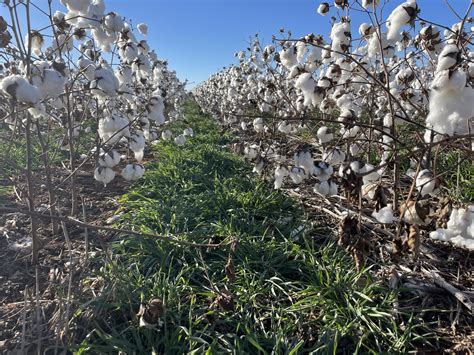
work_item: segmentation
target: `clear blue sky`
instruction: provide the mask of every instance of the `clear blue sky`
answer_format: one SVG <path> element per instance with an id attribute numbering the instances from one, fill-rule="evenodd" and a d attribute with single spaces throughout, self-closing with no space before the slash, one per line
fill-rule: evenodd
<path id="1" fill-rule="evenodd" d="M 161 58 L 168 59 L 170 67 L 176 70 L 179 77 L 197 83 L 206 79 L 214 72 L 235 61 L 233 54 L 237 51 L 246 48 L 250 37 L 259 33 L 266 43 L 270 42 L 272 34 L 278 34 L 279 28 L 291 29 L 294 36 L 302 36 L 309 33 L 322 34 L 327 38 L 329 27 L 330 16 L 321 17 L 316 11 L 320 1 L 308 0 L 105 0 L 107 11 L 115 11 L 132 20 L 135 25 L 141 22 L 147 23 L 149 27 L 148 41 Z M 417 0 L 421 10 L 421 16 L 436 22 L 450 25 L 459 20 L 451 13 L 443 0 Z M 466 10 L 470 0 L 449 0 L 462 16 Z M 393 8 L 405 1 L 399 0 L 391 0 L 385 9 L 386 17 Z M 361 18 L 356 16 L 353 20 L 353 31 L 357 31 Z M 37 4 L 46 4 L 47 0 L 35 0 Z M 53 0 L 57 5 L 60 0 Z M 331 15 L 336 13 L 331 9 Z M 331 4 L 332 0 L 325 0 Z"/>

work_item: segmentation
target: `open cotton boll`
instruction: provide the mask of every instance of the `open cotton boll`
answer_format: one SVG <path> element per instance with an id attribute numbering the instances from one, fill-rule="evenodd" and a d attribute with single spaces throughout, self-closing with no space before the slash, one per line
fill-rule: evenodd
<path id="1" fill-rule="evenodd" d="M 291 170 L 289 175 L 294 184 L 300 184 L 305 178 L 305 172 L 303 168 L 297 167 L 293 167 Z"/>
<path id="2" fill-rule="evenodd" d="M 363 183 L 366 184 L 377 180 L 381 177 L 379 171 L 375 170 L 374 166 L 370 164 L 365 164 L 359 171 L 359 173 L 363 174 Z"/>
<path id="3" fill-rule="evenodd" d="M 140 179 L 144 174 L 145 170 L 143 166 L 139 164 L 127 164 L 122 170 L 121 175 L 124 179 L 128 181 L 132 181 Z"/>
<path id="4" fill-rule="evenodd" d="M 313 191 L 323 196 L 332 196 L 337 195 L 338 189 L 338 188 L 337 184 L 329 180 L 327 181 L 323 181 L 315 184 Z"/>
<path id="5" fill-rule="evenodd" d="M 297 167 L 304 169 L 305 175 L 309 176 L 313 174 L 314 165 L 314 161 L 310 152 L 306 150 L 304 150 L 294 154 L 294 165 Z"/>
<path id="6" fill-rule="evenodd" d="M 130 63 L 135 60 L 138 56 L 139 53 L 137 44 L 131 41 L 128 41 L 119 47 L 119 54 L 122 59 L 128 63 Z"/>
<path id="7" fill-rule="evenodd" d="M 174 141 L 176 145 L 181 146 L 185 144 L 186 142 L 186 137 L 182 134 L 175 137 Z"/>
<path id="8" fill-rule="evenodd" d="M 331 48 L 332 51 L 331 56 L 336 58 L 339 57 L 341 52 L 345 52 L 349 49 L 351 41 L 351 30 L 349 22 L 342 21 L 334 24 L 331 30 L 330 37 L 332 41 Z"/>
<path id="9" fill-rule="evenodd" d="M 134 153 L 135 158 L 138 162 L 142 161 L 144 153 L 144 150 L 146 142 L 144 135 L 142 131 L 137 131 L 137 132 L 131 135 L 130 138 L 130 148 Z"/>
<path id="10" fill-rule="evenodd" d="M 137 26 L 137 28 L 140 34 L 144 35 L 145 36 L 146 36 L 148 32 L 148 28 L 147 24 L 143 23 L 139 23 Z"/>
<path id="11" fill-rule="evenodd" d="M 286 134 L 290 133 L 292 129 L 292 127 L 291 123 L 285 122 L 287 121 L 283 121 L 278 124 L 278 128 L 277 128 L 279 132 Z"/>
<path id="12" fill-rule="evenodd" d="M 459 48 L 454 44 L 447 44 L 443 49 L 438 57 L 438 64 L 437 62 L 436 72 L 439 72 L 445 70 L 450 69 L 456 65 L 460 60 L 460 55 Z"/>
<path id="13" fill-rule="evenodd" d="M 162 132 L 161 136 L 163 140 L 169 140 L 171 139 L 173 134 L 172 133 L 170 130 L 166 130 Z"/>
<path id="14" fill-rule="evenodd" d="M 333 134 L 329 131 L 328 127 L 324 126 L 323 126 L 319 128 L 317 132 L 317 137 L 319 141 L 320 144 L 323 144 L 332 141 L 334 138 Z"/>
<path id="15" fill-rule="evenodd" d="M 77 61 L 77 65 L 87 79 L 90 81 L 94 80 L 95 72 L 95 68 L 96 70 L 95 64 L 90 60 L 86 58 L 82 57 Z"/>
<path id="16" fill-rule="evenodd" d="M 111 12 L 105 16 L 104 21 L 104 26 L 108 32 L 119 32 L 123 30 L 124 28 L 124 21 L 122 17 L 116 13 L 115 12 Z"/>
<path id="17" fill-rule="evenodd" d="M 289 175 L 288 169 L 286 167 L 282 166 L 278 166 L 275 170 L 274 177 L 274 189 L 280 189 L 283 183 L 283 179 L 287 176 Z"/>
<path id="18" fill-rule="evenodd" d="M 323 161 L 318 161 L 314 163 L 313 171 L 313 175 L 317 176 L 320 181 L 326 181 L 330 178 L 334 171 L 333 167 L 327 163 Z"/>
<path id="19" fill-rule="evenodd" d="M 416 178 L 416 186 L 421 196 L 432 194 L 437 186 L 437 181 L 434 175 L 430 170 L 427 169 L 421 170 Z"/>
<path id="20" fill-rule="evenodd" d="M 430 238 L 449 242 L 457 246 L 466 248 L 470 250 L 474 250 L 474 205 L 471 205 L 466 208 L 453 209 L 450 216 L 446 229 L 438 229 L 435 231 L 430 233 Z"/>
<path id="21" fill-rule="evenodd" d="M 442 134 L 446 134 L 451 136 L 455 134 L 467 134 L 469 131 L 469 119 L 474 116 L 474 89 L 471 87 L 466 87 L 466 74 L 463 70 L 459 69 L 451 73 L 448 69 L 437 73 L 432 85 L 429 103 L 429 113 L 426 119 L 427 126 Z M 426 142 L 430 141 L 431 133 L 428 129 L 425 136 Z"/>
<path id="22" fill-rule="evenodd" d="M 258 146 L 256 145 L 252 145 L 250 146 L 246 146 L 244 149 L 244 154 L 247 159 L 251 160 L 255 159 L 258 155 Z"/>
<path id="23" fill-rule="evenodd" d="M 39 56 L 41 53 L 41 49 L 44 43 L 44 39 L 40 32 L 33 30 L 32 30 L 29 36 L 27 33 L 25 40 L 25 44 L 28 45 L 30 37 L 31 37 L 31 47 L 32 51 L 34 54 Z"/>
<path id="24" fill-rule="evenodd" d="M 399 30 L 404 26 L 412 22 L 415 18 L 419 10 L 415 0 L 410 0 L 396 7 L 388 17 L 386 25 L 388 30 L 387 35 L 387 40 L 393 42 L 397 41 L 400 37 Z"/>
<path id="25" fill-rule="evenodd" d="M 130 134 L 129 128 L 128 126 L 130 122 L 125 118 L 114 114 L 114 115 L 99 120 L 99 124 L 98 129 L 99 136 L 103 142 L 107 142 L 109 144 L 113 144 L 119 141 L 122 136 L 128 137 Z"/>
<path id="26" fill-rule="evenodd" d="M 374 8 L 379 4 L 379 0 L 362 0 L 362 7 L 363 5 L 364 9 L 369 10 Z"/>
<path id="27" fill-rule="evenodd" d="M 388 204 L 387 206 L 382 208 L 378 211 L 373 211 L 372 216 L 373 217 L 380 223 L 385 224 L 389 224 L 393 223 L 394 219 L 392 204 Z"/>
<path id="28" fill-rule="evenodd" d="M 115 171 L 108 167 L 104 166 L 100 166 L 96 168 L 94 172 L 94 176 L 95 180 L 96 180 L 103 183 L 104 185 L 105 186 L 111 182 L 115 177 Z"/>
<path id="29" fill-rule="evenodd" d="M 295 46 L 290 46 L 289 48 L 283 49 L 279 52 L 280 59 L 283 66 L 284 66 L 288 69 L 290 69 L 294 66 L 298 64 L 297 59 L 297 50 Z"/>
<path id="30" fill-rule="evenodd" d="M 263 118 L 259 117 L 253 120 L 253 126 L 255 131 L 258 132 L 263 132 L 264 130 Z"/>
<path id="31" fill-rule="evenodd" d="M 121 156 L 117 151 L 113 150 L 106 153 L 101 154 L 99 157 L 99 162 L 98 160 L 99 165 L 107 167 L 112 168 L 120 163 L 121 157 Z"/>
<path id="32" fill-rule="evenodd" d="M 325 15 L 329 12 L 330 6 L 327 2 L 322 2 L 318 7 L 317 11 L 320 15 L 324 16 Z"/>
<path id="33" fill-rule="evenodd" d="M 346 156 L 344 152 L 337 148 L 332 148 L 334 149 L 328 149 L 324 152 L 323 157 L 323 161 L 324 161 L 333 166 L 337 165 L 345 161 Z"/>
<path id="34" fill-rule="evenodd" d="M 4 78 L 0 81 L 0 91 L 5 95 L 11 98 L 16 101 L 29 104 L 33 104 L 37 103 L 40 99 L 40 93 L 38 89 L 34 86 L 29 83 L 25 78 L 19 75 L 11 75 Z"/>
<path id="35" fill-rule="evenodd" d="M 194 132 L 192 128 L 186 128 L 185 130 L 184 128 L 183 135 L 186 136 L 192 137 L 194 136 Z"/>
<path id="36" fill-rule="evenodd" d="M 90 87 L 93 93 L 101 97 L 109 97 L 107 96 L 113 97 L 117 95 L 117 91 L 119 87 L 119 82 L 117 78 L 113 72 L 109 69 L 102 67 L 100 67 L 95 70 L 94 76 L 94 80 L 90 83 Z"/>
<path id="37" fill-rule="evenodd" d="M 65 84 L 67 79 L 57 71 L 53 69 L 46 69 L 40 74 L 32 77 L 32 82 L 38 89 L 42 98 L 56 98 L 61 95 L 64 91 Z"/>

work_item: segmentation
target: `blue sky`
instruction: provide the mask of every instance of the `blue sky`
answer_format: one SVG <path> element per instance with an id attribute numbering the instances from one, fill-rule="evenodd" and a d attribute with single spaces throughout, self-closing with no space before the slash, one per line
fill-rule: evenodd
<path id="1" fill-rule="evenodd" d="M 327 36 L 329 27 L 330 16 L 321 17 L 316 11 L 320 1 L 308 0 L 105 0 L 107 11 L 114 11 L 132 20 L 134 24 L 145 22 L 149 27 L 148 41 L 161 58 L 168 59 L 170 67 L 176 70 L 179 77 L 197 83 L 206 79 L 214 72 L 235 61 L 233 54 L 237 51 L 246 48 L 250 37 L 259 33 L 266 43 L 270 42 L 272 34 L 278 34 L 279 28 L 291 29 L 294 36 L 302 36 L 311 32 Z M 459 20 L 449 11 L 444 0 L 417 0 L 421 10 L 421 16 L 441 24 L 451 24 Z M 463 15 L 470 0 L 449 0 L 454 8 Z M 404 1 L 398 0 L 391 0 L 386 7 L 385 18 L 393 8 Z M 355 15 L 353 31 L 357 31 L 358 24 L 364 19 Z M 46 4 L 47 0 L 35 0 L 37 4 Z M 337 13 L 332 9 L 331 14 Z M 59 0 L 52 1 L 59 4 Z"/>

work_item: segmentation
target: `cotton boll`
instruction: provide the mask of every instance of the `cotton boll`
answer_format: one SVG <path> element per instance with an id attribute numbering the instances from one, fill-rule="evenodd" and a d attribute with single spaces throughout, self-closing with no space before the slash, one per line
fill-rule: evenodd
<path id="1" fill-rule="evenodd" d="M 174 140 L 175 144 L 179 146 L 183 146 L 186 142 L 186 137 L 182 134 L 180 135 L 178 135 Z"/>
<path id="2" fill-rule="evenodd" d="M 373 217 L 380 223 L 385 224 L 389 224 L 393 223 L 394 219 L 392 206 L 393 205 L 389 204 L 387 206 L 382 208 L 378 211 L 373 211 L 372 216 Z"/>
<path id="3" fill-rule="evenodd" d="M 334 171 L 332 166 L 327 163 L 323 161 L 319 161 L 315 162 L 312 170 L 314 175 L 317 176 L 320 181 L 326 181 L 330 178 Z"/>
<path id="4" fill-rule="evenodd" d="M 121 157 L 121 156 L 117 151 L 113 150 L 106 153 L 104 153 L 99 156 L 99 160 L 98 162 L 100 166 L 104 166 L 107 167 L 112 168 L 120 163 Z"/>
<path id="5" fill-rule="evenodd" d="M 332 196 L 337 195 L 338 185 L 333 182 L 329 180 L 330 181 L 323 181 L 315 184 L 313 191 L 323 196 Z"/>
<path id="6" fill-rule="evenodd" d="M 297 167 L 304 169 L 306 177 L 307 176 L 311 176 L 313 173 L 314 165 L 314 161 L 310 152 L 306 150 L 304 150 L 294 154 L 294 165 Z"/>
<path id="7" fill-rule="evenodd" d="M 279 55 L 282 65 L 289 69 L 290 69 L 294 66 L 297 65 L 297 51 L 295 46 L 291 46 L 288 48 L 284 49 L 280 51 Z"/>
<path id="8" fill-rule="evenodd" d="M 437 180 L 433 173 L 433 172 L 427 169 L 423 169 L 425 170 L 420 171 L 416 179 L 416 186 L 421 196 L 423 196 L 428 195 L 433 193 L 437 186 Z"/>
<path id="9" fill-rule="evenodd" d="M 289 175 L 288 169 L 286 167 L 282 166 L 278 166 L 275 171 L 274 176 L 275 179 L 274 184 L 274 189 L 280 189 L 282 185 L 283 181 L 284 178 Z"/>
<path id="10" fill-rule="evenodd" d="M 30 32 L 30 36 L 26 34 L 25 42 L 28 46 L 29 41 L 29 37 L 31 37 L 31 48 L 34 54 L 39 56 L 41 53 L 41 49 L 44 43 L 44 39 L 40 32 L 33 30 Z"/>
<path id="11" fill-rule="evenodd" d="M 123 170 L 122 169 L 121 175 L 124 179 L 128 181 L 132 181 L 140 179 L 144 174 L 145 170 L 142 165 L 138 164 L 127 164 Z"/>
<path id="12" fill-rule="evenodd" d="M 119 82 L 117 78 L 113 72 L 109 69 L 102 67 L 100 67 L 95 70 L 94 76 L 94 80 L 90 83 L 90 87 L 93 93 L 101 97 L 111 97 L 116 96 L 119 86 Z"/>
<path id="13" fill-rule="evenodd" d="M 393 42 L 397 41 L 400 37 L 399 30 L 404 26 L 414 20 L 419 10 L 415 0 L 410 0 L 396 7 L 389 16 L 386 24 L 388 29 L 387 36 L 387 40 Z"/>
<path id="14" fill-rule="evenodd" d="M 253 124 L 254 130 L 259 133 L 262 132 L 263 132 L 264 129 L 263 118 L 259 117 L 255 119 L 254 118 Z"/>
<path id="15" fill-rule="evenodd" d="M 141 23 L 137 25 L 137 28 L 140 33 L 141 34 L 146 36 L 148 32 L 148 28 L 147 24 L 143 23 Z"/>
<path id="16" fill-rule="evenodd" d="M 109 14 L 105 16 L 104 21 L 104 25 L 107 30 L 111 32 L 118 32 L 122 31 L 123 28 L 124 30 L 124 22 L 123 18 L 116 13 L 114 12 L 110 12 Z"/>
<path id="17" fill-rule="evenodd" d="M 335 149 L 329 149 L 324 152 L 323 157 L 323 161 L 324 161 L 333 166 L 337 165 L 341 163 L 345 160 L 346 156 L 344 152 L 337 148 L 333 148 Z"/>
<path id="18" fill-rule="evenodd" d="M 77 65 L 87 79 L 90 81 L 94 80 L 95 72 L 96 67 L 95 66 L 93 62 L 88 59 L 84 58 L 80 58 L 77 62 Z"/>
<path id="19" fill-rule="evenodd" d="M 129 63 L 135 60 L 138 56 L 138 49 L 137 45 L 133 42 L 132 41 L 128 41 L 121 46 L 120 46 L 119 50 L 119 54 L 122 59 L 128 63 Z"/>
<path id="20" fill-rule="evenodd" d="M 297 167 L 293 167 L 291 170 L 289 175 L 294 184 L 300 184 L 305 178 L 305 172 L 303 168 Z"/>
<path id="21" fill-rule="evenodd" d="M 283 121 L 278 124 L 278 128 L 277 128 L 279 132 L 286 134 L 290 133 L 292 129 L 292 127 L 291 123 L 285 122 L 287 121 Z"/>
<path id="22" fill-rule="evenodd" d="M 4 78 L 0 81 L 0 91 L 5 95 L 11 98 L 16 101 L 29 104 L 34 104 L 40 100 L 40 93 L 37 88 L 29 83 L 26 79 L 19 75 L 11 75 Z"/>
<path id="23" fill-rule="evenodd" d="M 110 144 L 114 144 L 120 140 L 122 136 L 130 137 L 130 132 L 128 126 L 130 122 L 125 118 L 117 115 L 113 115 L 100 120 L 98 130 L 99 136 L 103 142 L 106 142 Z"/>
<path id="24" fill-rule="evenodd" d="M 183 135 L 186 136 L 192 137 L 194 136 L 194 132 L 192 128 L 186 128 L 185 130 L 184 128 Z"/>
<path id="25" fill-rule="evenodd" d="M 460 54 L 459 49 L 456 45 L 452 44 L 447 44 L 443 49 L 440 54 L 438 58 L 438 64 L 437 62 L 436 72 L 439 72 L 445 70 L 450 69 L 456 65 L 460 60 Z"/>
<path id="26" fill-rule="evenodd" d="M 250 145 L 252 146 L 246 146 L 244 149 L 244 154 L 246 158 L 250 160 L 254 160 L 258 155 L 258 146 L 254 145 Z"/>
<path id="27" fill-rule="evenodd" d="M 362 0 L 362 5 L 366 10 L 370 10 L 374 8 L 379 4 L 379 0 Z"/>
<path id="28" fill-rule="evenodd" d="M 171 139 L 173 134 L 172 133 L 170 130 L 166 130 L 164 131 L 163 131 L 161 135 L 163 140 L 169 140 Z"/>
<path id="29" fill-rule="evenodd" d="M 319 128 L 317 132 L 317 137 L 319 141 L 320 145 L 321 144 L 327 143 L 333 140 L 334 138 L 333 134 L 329 131 L 328 127 L 324 126 L 323 126 Z"/>
<path id="30" fill-rule="evenodd" d="M 103 183 L 104 185 L 105 186 L 111 182 L 114 178 L 115 176 L 115 172 L 111 168 L 104 166 L 100 166 L 96 168 L 94 172 L 94 176 L 95 180 L 96 180 Z"/>
<path id="31" fill-rule="evenodd" d="M 135 158 L 138 162 L 142 161 L 144 153 L 144 150 L 146 142 L 144 135 L 142 131 L 137 131 L 136 133 L 131 135 L 130 138 L 130 148 L 134 153 Z"/>
<path id="32" fill-rule="evenodd" d="M 320 15 L 324 16 L 325 15 L 329 12 L 330 6 L 327 2 L 322 2 L 318 7 L 317 11 Z"/>
<path id="33" fill-rule="evenodd" d="M 57 71 L 53 69 L 45 69 L 41 74 L 32 77 L 32 82 L 38 89 L 42 98 L 56 98 L 61 95 L 64 91 L 64 87 L 66 82 L 66 78 Z"/>

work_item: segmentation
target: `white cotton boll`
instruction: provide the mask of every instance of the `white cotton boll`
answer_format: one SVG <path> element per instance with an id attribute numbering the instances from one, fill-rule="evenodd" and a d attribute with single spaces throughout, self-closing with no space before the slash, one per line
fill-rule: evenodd
<path id="1" fill-rule="evenodd" d="M 327 163 L 322 161 L 314 162 L 313 173 L 316 177 L 317 176 L 320 181 L 325 181 L 329 180 L 334 171 L 333 167 Z"/>
<path id="2" fill-rule="evenodd" d="M 43 118 L 47 117 L 47 114 L 45 105 L 37 103 L 35 106 L 28 108 L 28 112 L 33 116 L 33 118 L 37 120 Z"/>
<path id="3" fill-rule="evenodd" d="M 297 167 L 304 169 L 306 177 L 307 176 L 311 176 L 313 173 L 314 165 L 314 161 L 312 157 L 311 152 L 307 151 L 300 151 L 302 152 L 295 153 L 294 156 L 294 165 Z"/>
<path id="4" fill-rule="evenodd" d="M 283 49 L 283 50 L 279 52 L 280 59 L 283 66 L 284 66 L 288 69 L 290 69 L 298 63 L 297 60 L 297 51 L 295 46 L 290 46 L 289 48 Z"/>
<path id="5" fill-rule="evenodd" d="M 323 196 L 333 196 L 337 195 L 338 191 L 338 185 L 335 183 L 329 180 L 330 181 L 323 181 L 319 183 L 316 183 L 313 189 L 314 192 L 319 194 Z"/>
<path id="6" fill-rule="evenodd" d="M 366 184 L 377 180 L 380 178 L 380 174 L 377 170 L 376 171 L 374 166 L 370 164 L 365 164 L 363 168 L 359 170 L 359 173 L 364 174 L 363 177 L 363 183 Z"/>
<path id="7" fill-rule="evenodd" d="M 324 152 L 323 157 L 323 161 L 324 161 L 333 166 L 337 165 L 341 163 L 345 160 L 346 156 L 344 152 L 337 148 L 333 148 L 335 149 L 329 149 Z"/>
<path id="8" fill-rule="evenodd" d="M 143 159 L 144 151 L 145 146 L 146 142 L 144 135 L 142 131 L 137 131 L 137 132 L 131 135 L 130 138 L 130 148 L 134 153 L 135 159 L 139 162 Z"/>
<path id="9" fill-rule="evenodd" d="M 329 131 L 328 127 L 324 126 L 323 126 L 319 128 L 317 132 L 317 137 L 319 141 L 320 144 L 323 144 L 331 141 L 334 139 L 334 135 Z"/>
<path id="10" fill-rule="evenodd" d="M 192 137 L 194 136 L 194 132 L 192 128 L 186 128 L 185 130 L 184 128 L 183 135 L 186 136 Z"/>
<path id="11" fill-rule="evenodd" d="M 258 146 L 254 145 L 250 145 L 252 146 L 246 146 L 244 149 L 244 154 L 247 159 L 251 160 L 255 159 L 258 155 Z"/>
<path id="12" fill-rule="evenodd" d="M 294 184 L 300 184 L 305 178 L 305 172 L 303 168 L 297 167 L 293 167 L 290 172 L 290 175 L 289 175 Z"/>
<path id="13" fill-rule="evenodd" d="M 241 122 L 240 126 L 242 130 L 245 130 L 243 131 L 247 130 L 247 123 L 245 122 Z"/>
<path id="14" fill-rule="evenodd" d="M 283 183 L 283 179 L 287 176 L 289 175 L 288 169 L 286 167 L 282 166 L 278 166 L 275 171 L 274 176 L 275 180 L 274 181 L 274 189 L 280 189 Z"/>
<path id="15" fill-rule="evenodd" d="M 115 36 L 107 34 L 102 28 L 103 27 L 94 27 L 96 28 L 92 28 L 91 32 L 93 36 L 94 40 L 95 43 L 105 52 L 110 52 L 112 43 L 116 40 Z"/>
<path id="16" fill-rule="evenodd" d="M 385 224 L 389 224 L 393 223 L 394 219 L 392 204 L 388 204 L 387 206 L 382 208 L 377 212 L 378 211 L 373 211 L 372 216 L 373 217 L 380 223 Z"/>
<path id="17" fill-rule="evenodd" d="M 308 107 L 311 106 L 315 107 L 315 106 L 320 104 L 323 98 L 318 89 L 315 81 L 310 73 L 304 73 L 299 76 L 295 83 L 295 87 L 301 91 L 303 95 L 304 99 L 304 106 Z"/>
<path id="18" fill-rule="evenodd" d="M 317 11 L 320 15 L 324 16 L 325 15 L 329 12 L 330 6 L 327 2 L 322 2 L 318 7 Z"/>
<path id="19" fill-rule="evenodd" d="M 253 168 L 252 172 L 256 173 L 260 176 L 263 171 L 265 164 L 263 159 L 261 159 L 257 162 L 256 162 Z"/>
<path id="20" fill-rule="evenodd" d="M 471 205 L 466 208 L 453 209 L 450 216 L 446 229 L 438 229 L 435 231 L 430 233 L 430 238 L 449 242 L 457 246 L 469 249 L 470 250 L 474 250 L 474 205 Z"/>
<path id="21" fill-rule="evenodd" d="M 74 39 L 72 35 L 62 34 L 58 34 L 53 40 L 53 42 L 52 47 L 53 51 L 63 53 L 69 52 L 73 49 L 74 45 Z"/>
<path id="22" fill-rule="evenodd" d="M 140 54 L 143 55 L 147 55 L 150 50 L 150 48 L 147 42 L 148 41 L 142 40 L 138 43 L 138 49 Z"/>
<path id="23" fill-rule="evenodd" d="M 33 104 L 37 103 L 40 99 L 40 93 L 38 89 L 34 86 L 29 83 L 26 79 L 19 75 L 11 75 L 4 78 L 0 81 L 0 91 L 5 95 L 17 101 L 29 104 Z"/>
<path id="24" fill-rule="evenodd" d="M 104 25 L 107 30 L 111 32 L 118 32 L 122 31 L 123 28 L 124 30 L 124 21 L 122 17 L 116 13 L 112 12 L 110 12 L 104 19 Z"/>
<path id="25" fill-rule="evenodd" d="M 362 23 L 359 27 L 359 34 L 363 37 L 367 37 L 371 35 L 375 32 L 375 30 L 373 26 L 367 23 Z"/>
<path id="26" fill-rule="evenodd" d="M 144 35 L 145 37 L 148 33 L 148 28 L 147 24 L 143 23 L 139 23 L 137 26 L 137 28 L 140 34 Z"/>
<path id="27" fill-rule="evenodd" d="M 362 7 L 363 5 L 364 9 L 369 10 L 373 9 L 379 4 L 379 0 L 362 0 Z"/>
<path id="28" fill-rule="evenodd" d="M 418 9 L 416 2 L 416 0 L 410 0 L 396 7 L 388 17 L 386 25 L 388 30 L 387 35 L 387 40 L 393 42 L 397 41 L 400 37 L 399 30 L 404 26 L 412 21 L 416 16 Z"/>
<path id="29" fill-rule="evenodd" d="M 80 58 L 77 62 L 77 65 L 79 68 L 83 73 L 88 80 L 91 81 L 94 79 L 95 74 L 95 70 L 96 68 L 93 62 L 88 59 L 84 58 Z"/>
<path id="30" fill-rule="evenodd" d="M 125 118 L 117 115 L 113 115 L 100 120 L 98 130 L 99 136 L 103 142 L 106 142 L 110 144 L 114 144 L 120 140 L 122 136 L 130 137 L 130 132 L 128 126 L 130 122 Z"/>
<path id="31" fill-rule="evenodd" d="M 125 180 L 130 181 L 137 180 L 143 177 L 145 170 L 143 166 L 139 164 L 127 164 L 124 169 L 122 169 L 121 175 Z"/>
<path id="32" fill-rule="evenodd" d="M 170 130 L 166 130 L 162 132 L 161 136 L 163 140 L 169 140 L 171 139 L 173 134 L 172 133 Z"/>
<path id="33" fill-rule="evenodd" d="M 38 57 L 41 53 L 41 49 L 44 43 L 44 39 L 42 35 L 37 31 L 31 31 L 31 48 L 34 54 L 38 55 Z M 28 45 L 30 36 L 27 33 L 25 40 L 25 44 Z"/>
<path id="34" fill-rule="evenodd" d="M 353 143 L 355 144 L 351 144 L 350 149 L 349 147 L 350 151 L 350 152 L 352 156 L 357 156 L 361 151 L 361 146 L 359 144 Z"/>
<path id="35" fill-rule="evenodd" d="M 133 42 L 132 41 L 128 41 L 120 47 L 119 52 L 120 57 L 125 61 L 129 63 L 136 59 L 138 56 L 138 49 L 137 45 Z"/>
<path id="36" fill-rule="evenodd" d="M 436 69 L 436 73 L 444 70 L 450 69 L 458 63 L 459 52 L 459 48 L 454 44 L 447 44 L 443 49 L 438 57 L 438 61 Z"/>
<path id="37" fill-rule="evenodd" d="M 108 167 L 104 166 L 100 166 L 96 168 L 94 172 L 94 176 L 95 180 L 96 180 L 103 183 L 104 185 L 105 186 L 111 182 L 115 177 L 115 171 Z"/>
<path id="38" fill-rule="evenodd" d="M 433 80 L 429 103 L 429 113 L 426 119 L 427 126 L 442 134 L 446 134 L 451 136 L 455 134 L 465 134 L 469 132 L 469 127 L 468 120 L 474 116 L 474 89 L 471 87 L 466 87 L 466 74 L 463 70 L 459 69 L 452 73 L 447 70 L 437 73 L 435 79 Z M 429 140 L 431 135 L 428 131 L 425 135 L 425 139 Z"/>
<path id="39" fill-rule="evenodd" d="M 331 56 L 336 58 L 339 57 L 341 52 L 345 52 L 349 49 L 351 40 L 351 30 L 349 22 L 340 22 L 334 24 L 331 30 L 330 37 L 332 41 L 331 48 L 332 51 Z"/>
<path id="40" fill-rule="evenodd" d="M 255 119 L 254 118 L 253 124 L 254 130 L 257 132 L 263 132 L 264 129 L 263 118 L 259 117 Z"/>
<path id="41" fill-rule="evenodd" d="M 290 133 L 292 129 L 292 127 L 291 123 L 285 122 L 287 121 L 283 121 L 278 124 L 278 128 L 277 128 L 279 132 L 286 134 Z"/>
<path id="42" fill-rule="evenodd" d="M 186 142 L 186 137 L 182 134 L 180 135 L 178 135 L 174 140 L 175 144 L 179 146 L 183 146 Z"/>
<path id="43" fill-rule="evenodd" d="M 66 78 L 57 71 L 53 69 L 45 69 L 41 75 L 33 76 L 32 78 L 32 82 L 38 89 L 42 98 L 55 98 L 61 95 L 64 91 L 64 87 L 66 82 Z"/>
<path id="44" fill-rule="evenodd" d="M 430 170 L 426 169 L 425 169 L 421 171 L 420 171 L 416 179 L 416 186 L 421 196 L 426 196 L 424 195 L 432 194 L 436 187 L 436 180 L 434 174 Z"/>
<path id="45" fill-rule="evenodd" d="M 120 163 L 121 157 L 121 156 L 117 151 L 113 150 L 106 153 L 101 154 L 99 157 L 99 161 L 98 161 L 101 166 L 105 166 L 111 168 L 112 168 Z"/>
<path id="46" fill-rule="evenodd" d="M 94 80 L 90 84 L 90 88 L 92 89 L 93 93 L 99 96 L 104 97 L 110 96 L 112 97 L 117 95 L 117 91 L 119 88 L 119 82 L 117 78 L 113 72 L 109 69 L 102 67 L 100 67 L 95 70 L 94 76 Z"/>

